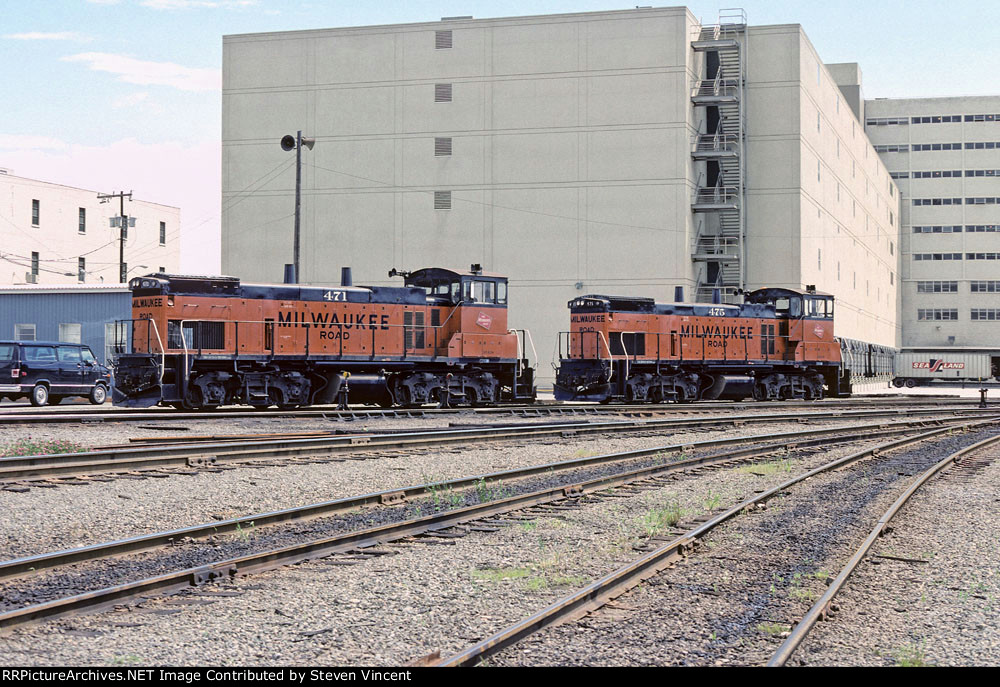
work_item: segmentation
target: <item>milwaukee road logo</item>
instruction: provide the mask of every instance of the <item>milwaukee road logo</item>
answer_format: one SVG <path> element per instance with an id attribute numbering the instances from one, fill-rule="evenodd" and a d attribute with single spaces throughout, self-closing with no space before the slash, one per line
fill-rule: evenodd
<path id="1" fill-rule="evenodd" d="M 964 362 L 947 362 L 943 360 L 933 360 L 933 359 L 927 362 L 913 362 L 911 366 L 915 369 L 927 369 L 933 372 L 937 372 L 941 370 L 954 369 L 964 369 L 965 365 Z"/>
<path id="2" fill-rule="evenodd" d="M 479 312 L 477 319 L 477 325 L 483 328 L 488 330 L 491 326 L 492 322 L 492 318 L 487 314 L 483 312 Z"/>
<path id="3" fill-rule="evenodd" d="M 726 338 L 753 339 L 753 328 L 745 326 L 727 325 L 723 326 L 717 325 L 681 325 L 680 330 L 681 336 L 688 337 L 699 337 Z"/>

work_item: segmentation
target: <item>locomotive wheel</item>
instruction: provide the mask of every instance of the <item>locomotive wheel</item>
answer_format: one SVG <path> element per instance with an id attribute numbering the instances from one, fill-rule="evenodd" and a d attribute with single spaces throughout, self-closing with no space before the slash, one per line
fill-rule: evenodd
<path id="1" fill-rule="evenodd" d="M 399 406 L 405 408 L 415 407 L 412 401 L 412 395 L 410 389 L 406 386 L 401 384 L 396 387 L 396 401 Z"/>

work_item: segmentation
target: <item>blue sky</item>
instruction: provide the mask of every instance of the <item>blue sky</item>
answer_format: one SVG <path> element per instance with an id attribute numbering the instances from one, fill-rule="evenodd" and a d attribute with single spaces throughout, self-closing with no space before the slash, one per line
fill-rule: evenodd
<path id="1" fill-rule="evenodd" d="M 220 97 L 222 36 L 229 34 L 437 20 L 443 16 L 472 15 L 476 18 L 635 8 L 634 4 L 587 0 L 493 1 L 327 2 L 311 0 L 0 0 L 0 103 L 0 164 L 18 175 L 104 191 L 133 189 L 139 198 L 182 208 L 182 267 L 192 273 L 218 270 Z M 997 94 L 1000 90 L 999 2 L 932 2 L 928 0 L 731 1 L 722 2 L 690 2 L 686 5 L 706 23 L 714 23 L 720 7 L 742 4 L 750 24 L 800 23 L 825 62 L 860 62 L 866 98 Z"/>

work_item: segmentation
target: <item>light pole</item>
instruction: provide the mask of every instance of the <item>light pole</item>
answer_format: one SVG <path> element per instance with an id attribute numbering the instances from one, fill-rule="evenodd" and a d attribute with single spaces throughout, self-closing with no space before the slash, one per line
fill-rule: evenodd
<path id="1" fill-rule="evenodd" d="M 301 130 L 294 136 L 286 135 L 281 139 L 280 144 L 283 150 L 287 151 L 296 150 L 296 177 L 295 200 L 294 227 L 293 254 L 293 265 L 294 273 L 290 283 L 299 283 L 300 241 L 300 205 L 301 183 L 301 149 L 304 144 L 311 151 L 315 143 L 315 138 L 303 138 Z"/>

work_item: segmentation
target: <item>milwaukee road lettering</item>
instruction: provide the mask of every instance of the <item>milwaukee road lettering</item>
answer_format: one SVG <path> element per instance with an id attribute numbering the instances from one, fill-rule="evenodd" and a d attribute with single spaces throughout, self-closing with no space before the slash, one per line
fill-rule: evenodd
<path id="1" fill-rule="evenodd" d="M 292 327 L 307 325 L 311 328 L 320 329 L 319 338 L 324 339 L 350 339 L 350 330 L 389 330 L 389 315 L 345 313 L 342 322 L 337 313 L 302 312 L 295 311 L 286 313 L 278 312 L 278 328 Z"/>
<path id="2" fill-rule="evenodd" d="M 680 332 L 682 337 L 696 337 L 729 338 L 750 339 L 754 338 L 754 327 L 730 325 L 681 325 Z"/>

